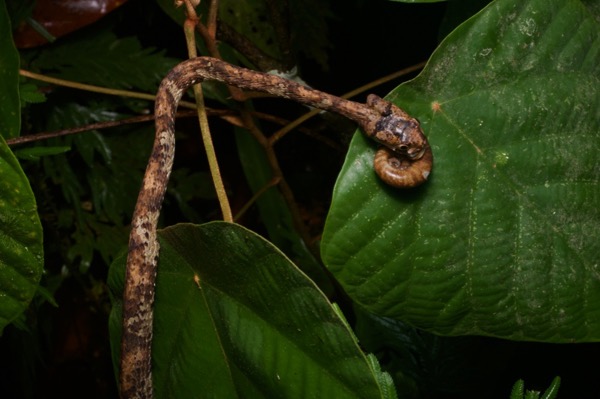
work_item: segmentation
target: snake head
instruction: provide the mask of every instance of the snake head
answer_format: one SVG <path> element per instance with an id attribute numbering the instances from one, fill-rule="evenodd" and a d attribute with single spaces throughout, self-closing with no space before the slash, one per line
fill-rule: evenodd
<path id="1" fill-rule="evenodd" d="M 417 160 L 421 158 L 429 147 L 428 141 L 421 128 L 418 120 L 412 117 L 394 104 L 375 95 L 369 95 L 367 99 L 367 105 L 376 112 L 376 114 L 366 130 L 367 134 L 373 139 L 398 154 L 412 160 Z"/>

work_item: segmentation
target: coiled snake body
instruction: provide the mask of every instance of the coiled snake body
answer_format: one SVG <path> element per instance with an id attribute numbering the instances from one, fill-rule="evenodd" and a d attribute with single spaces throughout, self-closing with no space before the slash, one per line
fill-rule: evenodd
<path id="1" fill-rule="evenodd" d="M 154 288 L 159 249 L 156 230 L 160 210 L 173 162 L 175 146 L 174 129 L 176 107 L 185 90 L 194 84 L 207 80 L 215 80 L 247 90 L 266 92 L 275 96 L 287 98 L 310 106 L 340 114 L 356 122 L 368 136 L 384 146 L 375 154 L 374 169 L 383 181 L 395 187 L 404 188 L 413 187 L 425 182 L 432 168 L 433 159 L 431 149 L 417 121 L 395 105 L 374 95 L 368 96 L 366 104 L 357 103 L 315 90 L 276 76 L 253 71 L 231 65 L 217 59 L 206 57 L 199 57 L 182 62 L 169 72 L 162 82 L 158 91 L 155 106 L 156 136 L 132 220 L 123 304 L 123 328 L 120 384 L 123 397 L 152 397 L 151 354 Z"/>

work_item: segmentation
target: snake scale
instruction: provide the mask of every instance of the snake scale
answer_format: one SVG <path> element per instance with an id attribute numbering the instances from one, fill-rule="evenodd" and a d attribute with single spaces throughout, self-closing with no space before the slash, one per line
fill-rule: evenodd
<path id="1" fill-rule="evenodd" d="M 163 80 L 158 91 L 155 104 L 155 116 L 156 136 L 139 195 L 132 220 L 123 299 L 123 327 L 120 383 L 123 398 L 152 398 L 151 359 L 154 289 L 157 267 L 159 247 L 156 230 L 160 211 L 174 159 L 175 145 L 174 129 L 176 108 L 184 92 L 192 85 L 207 80 L 215 80 L 246 90 L 265 92 L 275 96 L 289 99 L 320 109 L 337 113 L 356 122 L 366 135 L 382 145 L 375 156 L 374 169 L 382 180 L 392 186 L 402 188 L 414 187 L 426 181 L 432 168 L 433 158 L 431 149 L 418 121 L 393 104 L 374 95 L 369 95 L 366 104 L 357 103 L 315 90 L 280 77 L 238 67 L 210 57 L 199 57 L 182 62 L 174 67 Z"/>

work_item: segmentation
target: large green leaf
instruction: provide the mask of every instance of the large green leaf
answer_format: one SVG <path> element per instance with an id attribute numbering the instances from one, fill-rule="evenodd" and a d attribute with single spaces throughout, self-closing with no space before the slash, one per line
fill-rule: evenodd
<path id="1" fill-rule="evenodd" d="M 153 352 L 153 371 L 155 391 L 158 398 L 175 397 L 261 398 L 284 397 L 311 398 L 370 398 L 381 397 L 375 373 L 360 350 L 351 331 L 317 287 L 277 249 L 260 237 L 238 225 L 220 222 L 204 225 L 177 225 L 160 232 L 161 251 L 156 288 Z M 123 281 L 124 256 L 113 264 L 109 279 L 116 303 L 111 319 L 111 336 L 116 360 L 118 356 L 120 316 L 119 304 Z"/>
<path id="2" fill-rule="evenodd" d="M 420 119 L 434 151 L 435 165 L 429 182 L 417 189 L 402 191 L 389 188 L 377 180 L 371 168 L 375 146 L 360 136 L 356 136 L 338 181 L 322 244 L 323 259 L 355 301 L 376 314 L 406 321 L 415 326 L 448 335 L 479 334 L 515 339 L 556 342 L 597 341 L 600 337 L 600 165 L 598 161 L 600 150 L 600 31 L 597 16 L 577 0 L 497 0 L 462 25 L 443 42 L 419 77 L 387 97 Z"/>
<path id="3" fill-rule="evenodd" d="M 42 231 L 34 197 L 28 181 L 15 157 L 8 147 L 4 139 L 18 136 L 20 129 L 20 105 L 18 89 L 18 72 L 19 58 L 12 40 L 10 25 L 4 2 L 0 2 L 0 61 L 0 237 L 0 334 L 5 326 L 13 321 L 25 310 L 36 291 L 43 267 Z"/>
<path id="4" fill-rule="evenodd" d="M 0 138 L 0 334 L 4 327 L 20 315 L 28 305 L 36 291 L 43 267 L 42 228 L 37 212 L 36 202 L 28 181 L 19 164 L 1 136 Z"/>

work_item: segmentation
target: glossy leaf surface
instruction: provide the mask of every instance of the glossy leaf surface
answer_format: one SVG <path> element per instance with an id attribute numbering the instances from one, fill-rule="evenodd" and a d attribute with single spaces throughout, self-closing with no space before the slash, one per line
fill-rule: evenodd
<path id="1" fill-rule="evenodd" d="M 42 227 L 37 212 L 36 202 L 28 180 L 15 156 L 8 147 L 4 139 L 18 136 L 20 129 L 20 105 L 18 89 L 18 74 L 19 58 L 12 42 L 9 19 L 3 1 L 0 5 L 0 76 L 0 138 L 0 335 L 5 326 L 17 318 L 28 306 L 36 291 L 43 267 Z"/>
<path id="2" fill-rule="evenodd" d="M 0 334 L 4 327 L 20 315 L 28 306 L 36 291 L 43 268 L 42 228 L 37 212 L 36 202 L 28 181 L 16 159 L 2 138 L 0 137 L 0 205 Z"/>
<path id="3" fill-rule="evenodd" d="M 160 232 L 161 249 L 156 289 L 153 353 L 153 372 L 156 397 L 203 397 L 252 398 L 295 397 L 368 398 L 381 397 L 375 375 L 345 322 L 339 318 L 331 305 L 315 285 L 272 245 L 257 235 L 237 225 L 216 222 L 204 225 L 177 225 Z M 123 280 L 123 257 L 112 265 L 109 283 L 119 304 Z M 112 343 L 118 345 L 120 318 L 118 305 L 111 316 Z"/>
<path id="4" fill-rule="evenodd" d="M 91 24 L 125 3 L 128 0 L 80 0 L 76 1 L 66 0 L 37 0 L 33 8 L 31 19 L 28 23 L 23 22 L 16 33 L 15 38 L 15 42 L 19 48 L 27 48 L 47 44 L 48 40 L 44 37 L 49 35 L 55 39 L 61 37 Z"/>
<path id="5" fill-rule="evenodd" d="M 434 169 L 428 183 L 414 190 L 398 191 L 379 183 L 371 167 L 375 145 L 360 136 L 356 136 L 335 189 L 333 203 L 322 242 L 323 259 L 355 301 L 376 314 L 403 320 L 423 329 L 446 335 L 479 334 L 515 339 L 555 342 L 594 341 L 600 340 L 600 240 L 600 164 L 597 157 L 600 152 L 600 30 L 596 11 L 577 0 L 497 0 L 455 30 L 439 47 L 420 76 L 387 97 L 420 119 L 434 151 Z"/>

